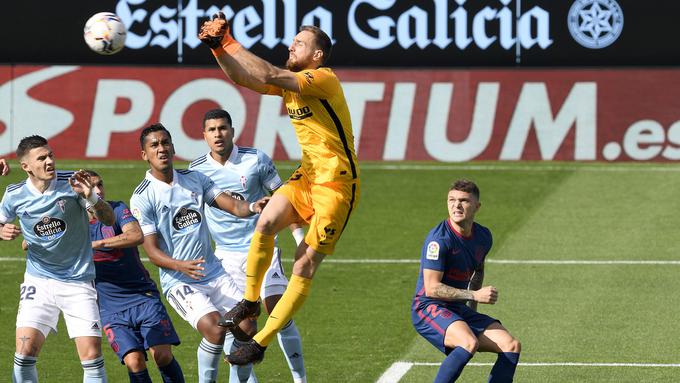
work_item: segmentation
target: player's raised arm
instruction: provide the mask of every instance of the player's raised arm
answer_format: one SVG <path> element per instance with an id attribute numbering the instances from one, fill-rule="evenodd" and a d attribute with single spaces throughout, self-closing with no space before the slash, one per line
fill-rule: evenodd
<path id="1" fill-rule="evenodd" d="M 129 222 L 122 226 L 122 233 L 113 237 L 97 240 L 92 242 L 92 248 L 95 249 L 106 248 L 119 249 L 137 246 L 144 242 L 144 235 L 138 222 L 134 221 L 133 222 Z"/>
<path id="2" fill-rule="evenodd" d="M 203 272 L 204 268 L 202 265 L 205 261 L 202 257 L 197 259 L 184 261 L 172 258 L 162 251 L 159 246 L 157 235 L 154 233 L 145 235 L 143 245 L 143 247 L 152 263 L 157 266 L 163 268 L 181 272 L 193 279 L 199 280 L 205 276 Z"/>
<path id="3" fill-rule="evenodd" d="M 0 176 L 4 176 L 9 174 L 10 173 L 10 169 L 9 165 L 6 160 L 7 159 L 1 158 L 0 159 Z"/>
<path id="4" fill-rule="evenodd" d="M 214 15 L 212 20 L 206 21 L 202 26 L 198 38 L 210 47 L 218 63 L 227 76 L 238 84 L 249 88 L 260 93 L 268 93 L 270 86 L 274 86 L 295 92 L 299 92 L 299 86 L 295 74 L 291 71 L 278 68 L 253 54 L 239 44 L 231 35 L 228 23 L 223 13 Z"/>
<path id="5" fill-rule="evenodd" d="M 86 202 L 86 208 L 91 210 L 99 221 L 108 226 L 111 226 L 115 224 L 115 215 L 110 205 L 99 197 L 93 190 L 93 186 L 89 174 L 82 170 L 79 170 L 72 175 L 69 181 L 72 189 L 82 197 Z"/>

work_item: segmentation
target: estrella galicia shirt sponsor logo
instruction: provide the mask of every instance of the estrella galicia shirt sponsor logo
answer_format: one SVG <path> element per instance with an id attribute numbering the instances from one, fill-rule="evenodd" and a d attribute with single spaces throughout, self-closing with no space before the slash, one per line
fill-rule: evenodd
<path id="1" fill-rule="evenodd" d="M 229 196 L 235 199 L 240 201 L 244 201 L 246 200 L 244 196 L 239 193 L 230 191 L 226 191 Z"/>
<path id="2" fill-rule="evenodd" d="M 67 226 L 66 222 L 60 219 L 46 216 L 36 223 L 33 228 L 34 233 L 40 238 L 44 240 L 52 240 L 60 238 L 67 230 Z"/>
<path id="3" fill-rule="evenodd" d="M 177 231 L 183 232 L 192 230 L 200 226 L 202 219 L 201 214 L 197 211 L 192 209 L 188 209 L 183 207 L 177 212 L 173 218 L 172 224 L 174 229 Z"/>

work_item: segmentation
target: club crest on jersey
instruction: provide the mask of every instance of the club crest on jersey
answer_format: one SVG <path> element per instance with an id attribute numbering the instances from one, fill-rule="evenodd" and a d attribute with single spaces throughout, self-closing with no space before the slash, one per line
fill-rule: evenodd
<path id="1" fill-rule="evenodd" d="M 188 209 L 183 206 L 175 215 L 173 218 L 172 223 L 173 228 L 177 231 L 182 232 L 193 230 L 199 226 L 202 220 L 202 218 L 199 212 L 192 209 Z"/>
<path id="2" fill-rule="evenodd" d="M 57 204 L 59 208 L 62 213 L 65 213 L 65 201 L 63 199 L 59 199 L 57 202 Z"/>
<path id="3" fill-rule="evenodd" d="M 439 244 L 435 241 L 431 241 L 427 246 L 426 257 L 429 260 L 438 260 L 439 256 L 439 252 L 440 248 Z"/>
<path id="4" fill-rule="evenodd" d="M 303 74 L 308 84 L 312 84 L 313 80 L 314 82 L 314 77 L 312 73 L 310 72 L 304 72 Z"/>
<path id="5" fill-rule="evenodd" d="M 67 226 L 66 222 L 60 219 L 46 216 L 36 223 L 33 228 L 34 233 L 41 239 L 46 240 L 52 240 L 60 238 L 67 230 Z"/>

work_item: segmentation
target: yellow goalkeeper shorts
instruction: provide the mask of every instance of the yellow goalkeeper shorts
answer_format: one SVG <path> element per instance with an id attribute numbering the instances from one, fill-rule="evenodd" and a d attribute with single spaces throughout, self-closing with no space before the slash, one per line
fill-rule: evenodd
<path id="1" fill-rule="evenodd" d="M 304 241 L 314 250 L 325 255 L 329 255 L 333 253 L 335 246 L 359 200 L 360 190 L 358 179 L 351 183 L 331 182 L 320 184 L 311 183 L 302 168 L 298 168 L 283 186 L 278 189 L 275 193 L 285 196 L 290 202 L 300 217 L 310 225 Z"/>

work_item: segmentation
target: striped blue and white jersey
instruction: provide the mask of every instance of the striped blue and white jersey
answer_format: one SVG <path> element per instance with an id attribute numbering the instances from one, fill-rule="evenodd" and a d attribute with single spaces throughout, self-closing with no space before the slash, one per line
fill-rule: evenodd
<path id="1" fill-rule="evenodd" d="M 204 207 L 213 203 L 216 197 L 222 192 L 209 178 L 198 172 L 187 170 L 175 170 L 173 176 L 173 182 L 168 184 L 157 179 L 148 171 L 145 178 L 134 191 L 130 203 L 133 216 L 138 220 L 144 235 L 156 234 L 160 249 L 170 257 L 180 260 L 194 260 L 202 257 L 205 277 L 197 281 L 178 271 L 160 268 L 160 281 L 162 289 L 166 292 L 177 283 L 203 284 L 225 274 L 220 261 L 216 258 L 212 249 L 209 231 L 204 214 Z"/>
<path id="2" fill-rule="evenodd" d="M 255 202 L 281 186 L 282 181 L 271 159 L 264 153 L 254 148 L 240 147 L 234 145 L 230 157 L 224 165 L 218 162 L 208 153 L 198 158 L 191 163 L 189 169 L 201 172 L 210 178 L 221 190 L 231 193 L 232 197 L 250 202 Z M 217 248 L 221 250 L 236 252 L 247 252 L 252 238 L 259 215 L 255 215 L 245 218 L 240 218 L 215 207 L 208 207 L 206 213 L 209 228 Z"/>
<path id="3" fill-rule="evenodd" d="M 29 179 L 17 184 L 12 184 L 7 187 L 0 206 L 0 223 L 11 223 L 18 217 L 23 236 L 28 245 L 26 271 L 30 275 L 62 281 L 92 281 L 95 277 L 95 269 L 92 257 L 92 249 L 89 234 L 89 219 L 85 206 L 87 202 L 72 190 L 69 179 L 74 172 L 58 171 L 56 176 L 51 182 L 47 190 L 41 193 Z"/>

